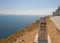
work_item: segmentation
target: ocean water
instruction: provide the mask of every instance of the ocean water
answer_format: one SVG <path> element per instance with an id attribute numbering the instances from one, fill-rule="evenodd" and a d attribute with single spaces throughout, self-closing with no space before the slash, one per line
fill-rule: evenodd
<path id="1" fill-rule="evenodd" d="M 31 24 L 35 21 L 41 17 L 42 16 L 36 15 L 0 15 L 0 40 L 5 38 L 16 32 L 20 30 L 24 27 Z"/>

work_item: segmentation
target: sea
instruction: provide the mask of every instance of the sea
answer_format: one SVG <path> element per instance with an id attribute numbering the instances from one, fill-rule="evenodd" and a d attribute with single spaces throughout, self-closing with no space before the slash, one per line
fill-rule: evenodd
<path id="1" fill-rule="evenodd" d="M 37 20 L 41 17 L 45 15 L 0 15 L 0 40 L 8 37 L 12 34 L 13 34 L 18 31 L 27 26 L 31 24 Z"/>

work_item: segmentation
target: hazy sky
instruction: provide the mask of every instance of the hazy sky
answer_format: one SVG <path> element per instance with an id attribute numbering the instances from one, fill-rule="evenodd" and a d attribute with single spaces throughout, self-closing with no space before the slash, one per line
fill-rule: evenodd
<path id="1" fill-rule="evenodd" d="M 57 7 L 60 6 L 60 0 L 0 0 L 0 15 L 3 14 L 8 14 L 6 15 L 11 14 L 12 16 L 12 14 L 16 15 L 20 15 L 22 14 L 25 15 L 23 14 L 29 15 L 27 14 L 36 15 L 39 14 L 37 15 L 48 14 L 52 14 L 52 11 L 56 10 Z"/>

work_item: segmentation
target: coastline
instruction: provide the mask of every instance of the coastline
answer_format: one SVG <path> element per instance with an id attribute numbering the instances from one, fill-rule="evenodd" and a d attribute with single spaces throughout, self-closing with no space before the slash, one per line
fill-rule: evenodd
<path id="1" fill-rule="evenodd" d="M 1 43 L 11 43 L 17 40 L 17 38 L 21 38 L 22 37 L 27 33 L 34 31 L 39 25 L 39 20 L 35 21 L 37 22 L 32 23 L 32 24 L 27 26 L 23 28 L 21 28 L 23 29 L 13 34 L 6 38 L 1 40 Z"/>

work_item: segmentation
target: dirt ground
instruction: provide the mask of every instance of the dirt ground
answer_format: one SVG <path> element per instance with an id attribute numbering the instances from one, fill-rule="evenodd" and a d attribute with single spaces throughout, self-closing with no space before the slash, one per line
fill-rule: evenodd
<path id="1" fill-rule="evenodd" d="M 60 43 L 60 31 L 57 30 L 57 28 L 53 22 L 49 19 L 47 19 L 47 31 L 51 39 L 52 43 Z"/>

